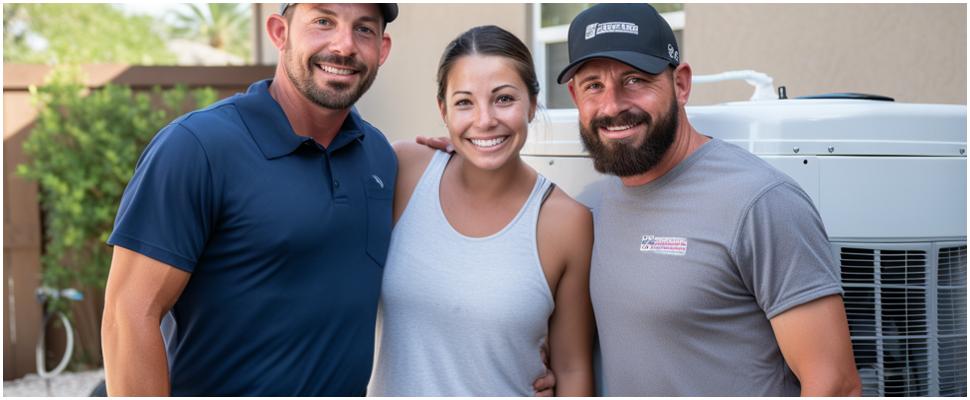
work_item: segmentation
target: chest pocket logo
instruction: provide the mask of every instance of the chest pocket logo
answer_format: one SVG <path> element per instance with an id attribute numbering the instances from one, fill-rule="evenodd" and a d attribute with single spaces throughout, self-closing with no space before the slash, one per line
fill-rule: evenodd
<path id="1" fill-rule="evenodd" d="M 663 237 L 651 235 L 643 235 L 641 239 L 640 251 L 646 253 L 654 253 L 663 255 L 682 256 L 686 254 L 688 247 L 688 239 L 680 237 Z"/>
<path id="2" fill-rule="evenodd" d="M 385 262 L 390 238 L 392 210 L 392 188 L 386 186 L 383 180 L 375 174 L 371 174 L 363 179 L 366 198 L 367 216 L 367 239 L 366 250 L 368 254 L 378 265 L 383 266 Z"/>

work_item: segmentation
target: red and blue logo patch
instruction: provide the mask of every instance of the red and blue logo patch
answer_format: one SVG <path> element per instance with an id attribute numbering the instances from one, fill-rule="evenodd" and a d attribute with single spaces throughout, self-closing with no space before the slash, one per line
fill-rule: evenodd
<path id="1" fill-rule="evenodd" d="M 667 255 L 681 256 L 685 255 L 688 247 L 688 242 L 686 238 L 678 237 L 663 237 L 651 235 L 643 235 L 641 241 L 640 252 L 653 253 Z"/>

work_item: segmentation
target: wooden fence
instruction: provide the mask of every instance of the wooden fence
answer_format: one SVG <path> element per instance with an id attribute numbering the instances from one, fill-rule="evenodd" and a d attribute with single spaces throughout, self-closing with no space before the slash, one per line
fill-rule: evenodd
<path id="1" fill-rule="evenodd" d="M 3 206 L 4 228 L 3 252 L 4 380 L 15 379 L 35 371 L 35 351 L 43 313 L 34 295 L 41 278 L 42 227 L 37 185 L 16 175 L 17 165 L 28 161 L 22 150 L 22 145 L 32 129 L 37 113 L 28 91 L 30 86 L 43 84 L 51 69 L 43 65 L 5 64 L 3 78 Z M 207 86 L 216 89 L 222 97 L 246 90 L 250 83 L 273 76 L 273 66 L 212 67 L 148 67 L 111 64 L 98 64 L 82 66 L 86 85 L 93 89 L 109 83 L 128 85 L 137 91 L 146 91 L 155 86 L 165 88 L 180 84 L 193 88 Z M 100 322 L 103 306 L 103 293 L 85 293 L 85 300 L 75 305 L 77 345 L 98 356 L 94 363 L 100 363 Z M 55 335 L 51 335 L 51 348 L 56 350 L 60 339 Z"/>

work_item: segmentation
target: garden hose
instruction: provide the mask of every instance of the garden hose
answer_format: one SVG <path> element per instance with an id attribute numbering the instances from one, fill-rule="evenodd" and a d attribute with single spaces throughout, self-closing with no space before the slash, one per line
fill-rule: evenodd
<path id="1" fill-rule="evenodd" d="M 49 314 L 44 318 L 43 327 L 41 330 L 39 339 L 35 351 L 35 358 L 38 375 L 43 378 L 51 378 L 61 373 L 67 366 L 73 353 L 74 339 L 73 327 L 65 314 L 60 311 L 55 314 Z M 60 361 L 53 370 L 47 372 L 45 357 L 46 346 L 45 341 L 47 324 L 54 315 L 58 316 L 63 324 L 66 336 L 66 346 L 65 351 Z"/>
<path id="2" fill-rule="evenodd" d="M 58 311 L 54 313 L 47 312 L 45 306 L 45 314 L 42 324 L 38 341 L 35 350 L 35 359 L 38 375 L 42 378 L 51 378 L 58 375 L 66 368 L 70 361 L 74 348 L 74 332 L 73 327 L 69 319 L 63 312 Z M 47 327 L 52 317 L 58 316 L 63 325 L 66 337 L 66 346 L 65 351 L 61 359 L 53 370 L 48 371 L 46 367 L 46 333 Z M 59 290 L 48 287 L 42 287 L 37 289 L 36 294 L 38 302 L 45 305 L 48 299 L 65 298 L 72 301 L 79 301 L 83 299 L 83 294 L 74 288 L 70 288 Z"/>

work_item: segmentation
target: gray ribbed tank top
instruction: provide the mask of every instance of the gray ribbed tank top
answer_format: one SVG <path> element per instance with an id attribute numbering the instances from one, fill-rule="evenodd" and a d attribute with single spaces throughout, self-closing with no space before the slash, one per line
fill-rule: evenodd
<path id="1" fill-rule="evenodd" d="M 545 371 L 540 356 L 540 346 L 547 333 L 548 320 L 554 308 L 554 301 L 540 263 L 536 242 L 536 231 L 541 200 L 551 183 L 540 174 L 527 201 L 508 225 L 491 236 L 479 238 L 467 237 L 456 231 L 445 218 L 439 199 L 440 180 L 451 155 L 438 151 L 421 177 L 402 215 L 393 230 L 383 279 L 381 309 L 379 315 L 380 337 L 375 368 L 368 390 L 369 396 L 532 396 L 532 382 Z"/>

